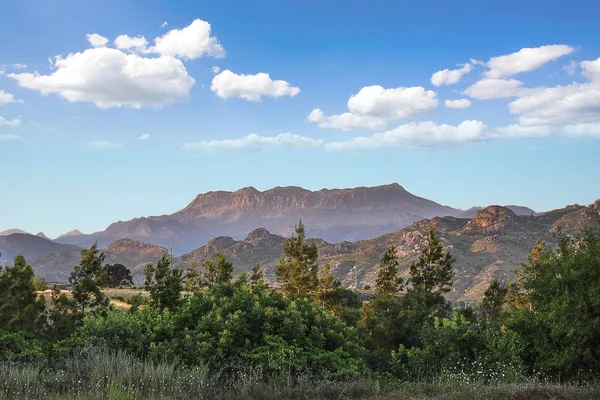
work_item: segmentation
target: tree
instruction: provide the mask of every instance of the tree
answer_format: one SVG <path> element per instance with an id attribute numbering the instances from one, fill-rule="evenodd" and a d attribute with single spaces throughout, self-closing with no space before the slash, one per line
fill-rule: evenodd
<path id="1" fill-rule="evenodd" d="M 305 230 L 301 219 L 295 229 L 296 235 L 286 239 L 284 242 L 284 254 L 281 258 L 276 270 L 277 281 L 289 296 L 300 296 L 313 294 L 317 288 L 318 284 L 318 268 L 317 264 L 318 256 L 318 250 L 314 242 L 310 244 L 305 242 Z"/>
<path id="2" fill-rule="evenodd" d="M 403 279 L 398 274 L 398 269 L 399 263 L 396 248 L 392 243 L 384 254 L 379 265 L 378 274 L 376 281 L 376 295 L 382 299 L 389 300 L 397 296 L 402 289 L 403 285 Z"/>
<path id="3" fill-rule="evenodd" d="M 147 264 L 145 271 L 146 281 L 146 290 L 150 291 L 151 304 L 160 309 L 165 309 L 174 310 L 179 307 L 181 298 L 181 292 L 183 288 L 183 283 L 182 270 L 171 268 L 171 262 L 165 253 L 162 258 L 158 261 L 156 268 L 151 263 Z"/>
<path id="4" fill-rule="evenodd" d="M 484 295 L 483 299 L 480 306 L 480 310 L 483 317 L 486 321 L 495 321 L 500 315 L 505 302 L 508 290 L 506 286 L 495 278 L 490 284 Z"/>
<path id="5" fill-rule="evenodd" d="M 34 273 L 32 268 L 21 254 L 14 256 L 14 262 L 12 266 L 8 266 L 4 269 L 0 268 L 0 329 L 16 332 L 22 330 L 33 331 L 39 328 L 40 317 L 44 310 L 44 305 L 43 298 L 38 297 L 34 285 Z"/>
<path id="6" fill-rule="evenodd" d="M 252 269 L 250 273 L 249 280 L 250 287 L 253 289 L 257 287 L 262 284 L 263 286 L 264 284 L 264 275 L 263 270 L 260 264 L 256 264 Z"/>
<path id="7" fill-rule="evenodd" d="M 197 262 L 192 262 L 190 267 L 187 271 L 185 278 L 185 284 L 184 289 L 189 292 L 195 292 L 199 290 L 201 286 L 201 273 L 197 267 Z"/>
<path id="8" fill-rule="evenodd" d="M 209 288 L 219 285 L 225 284 L 230 282 L 233 276 L 233 264 L 227 260 L 224 254 L 219 252 L 215 252 L 212 258 L 207 260 L 203 264 L 203 285 Z"/>
<path id="9" fill-rule="evenodd" d="M 524 360 L 532 370 L 542 370 L 552 375 L 562 378 L 586 378 L 600 370 L 600 269 L 600 233 L 590 230 L 573 237 L 558 234 L 558 248 L 554 250 L 540 243 L 533 248 L 528 263 L 523 264 L 518 271 L 518 281 L 511 286 L 510 312 L 505 323 L 510 330 L 517 333 L 524 349 L 522 356 Z"/>
<path id="10" fill-rule="evenodd" d="M 73 298 L 79 306 L 82 317 L 85 313 L 86 309 L 107 306 L 109 303 L 108 299 L 100 289 L 105 285 L 105 270 L 101 267 L 106 255 L 98 249 L 97 242 L 88 249 L 81 250 L 82 259 L 79 265 L 75 266 L 73 271 L 70 276 L 69 281 L 73 285 L 72 294 Z"/>
<path id="11" fill-rule="evenodd" d="M 123 286 L 133 286 L 133 281 L 131 271 L 122 264 L 117 263 L 115 264 L 108 264 L 103 267 L 106 280 L 106 286 L 112 288 Z"/>
<path id="12" fill-rule="evenodd" d="M 344 304 L 345 294 L 340 281 L 335 277 L 331 271 L 331 265 L 327 262 L 322 270 L 316 295 L 318 303 L 323 307 L 335 313 L 339 313 Z"/>
<path id="13" fill-rule="evenodd" d="M 434 227 L 432 225 L 427 236 L 427 244 L 421 252 L 417 261 L 411 264 L 410 269 L 410 281 L 414 290 L 421 290 L 433 293 L 445 293 L 451 290 L 454 273 L 453 265 L 455 260 L 450 252 L 444 252 L 442 243 L 435 233 Z"/>

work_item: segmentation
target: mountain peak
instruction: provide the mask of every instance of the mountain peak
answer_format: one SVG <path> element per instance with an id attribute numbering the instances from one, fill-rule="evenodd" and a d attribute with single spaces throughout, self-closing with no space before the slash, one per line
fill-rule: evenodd
<path id="1" fill-rule="evenodd" d="M 509 208 L 507 207 L 496 205 L 492 205 L 478 211 L 477 211 L 473 219 L 467 223 L 467 225 L 464 230 L 466 232 L 483 230 L 491 232 L 501 230 L 509 225 L 514 225 L 519 218 L 517 214 Z"/>
<path id="2" fill-rule="evenodd" d="M 58 238 L 70 237 L 75 236 L 83 235 L 84 234 L 77 229 L 74 230 L 70 231 L 64 234 L 59 236 Z"/>
<path id="3" fill-rule="evenodd" d="M 0 232 L 0 236 L 6 236 L 17 233 L 21 234 L 25 234 L 28 233 L 24 231 L 19 229 L 10 229 Z"/>

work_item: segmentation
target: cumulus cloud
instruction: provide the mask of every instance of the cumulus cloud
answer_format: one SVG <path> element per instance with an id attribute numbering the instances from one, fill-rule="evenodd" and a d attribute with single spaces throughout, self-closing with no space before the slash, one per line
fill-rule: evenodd
<path id="1" fill-rule="evenodd" d="M 18 127 L 20 126 L 22 121 L 19 119 L 8 120 L 1 116 L 0 117 L 0 128 L 1 126 L 14 127 Z"/>
<path id="2" fill-rule="evenodd" d="M 516 97 L 523 93 L 522 86 L 523 82 L 513 79 L 494 79 L 490 78 L 480 80 L 467 88 L 463 93 L 473 98 L 484 100 L 485 99 L 490 99 L 512 97 Z"/>
<path id="3" fill-rule="evenodd" d="M 382 133 L 378 133 L 370 136 L 356 137 L 340 142 L 332 142 L 326 144 L 326 148 L 330 150 L 373 150 L 416 145 L 429 145 L 439 143 L 474 141 L 482 140 L 486 139 L 486 132 L 487 128 L 483 122 L 474 120 L 466 120 L 456 126 L 444 124 L 439 125 L 434 122 L 425 122 L 404 124 L 396 128 Z"/>
<path id="4" fill-rule="evenodd" d="M 386 89 L 378 85 L 363 87 L 356 95 L 351 96 L 347 105 L 350 112 L 339 115 L 326 116 L 322 110 L 316 108 L 308 115 L 307 120 L 318 124 L 319 127 L 339 129 L 343 131 L 356 130 L 370 130 L 385 129 L 391 121 L 404 120 L 431 110 L 438 106 L 437 94 L 433 91 L 426 90 L 422 87 L 403 87 Z"/>
<path id="5" fill-rule="evenodd" d="M 0 134 L 0 142 L 17 141 L 25 142 L 23 141 L 25 141 L 21 136 L 12 134 Z"/>
<path id="6" fill-rule="evenodd" d="M 260 136 L 256 134 L 252 134 L 239 139 L 231 139 L 203 141 L 185 144 L 182 149 L 189 150 L 208 150 L 212 149 L 221 150 L 263 149 L 277 147 L 312 148 L 322 147 L 324 140 L 310 138 L 289 133 L 284 133 L 273 137 Z"/>
<path id="7" fill-rule="evenodd" d="M 467 63 L 468 64 L 464 64 L 462 68 L 453 70 L 446 69 L 438 71 L 433 74 L 431 78 L 431 83 L 435 86 L 449 85 L 454 84 L 460 81 L 463 76 L 469 73 L 472 69 L 472 65 Z"/>
<path id="8" fill-rule="evenodd" d="M 563 70 L 570 76 L 574 76 L 576 74 L 577 70 L 577 62 L 573 60 L 571 61 L 570 61 L 568 65 L 563 66 L 562 69 Z"/>
<path id="9" fill-rule="evenodd" d="M 589 137 L 596 138 L 600 139 L 600 120 L 599 122 L 589 123 L 583 123 L 571 125 L 568 125 L 563 128 L 566 135 L 576 137 Z"/>
<path id="10" fill-rule="evenodd" d="M 217 66 L 213 66 L 211 69 L 211 70 L 214 74 L 218 74 L 220 71 L 221 70 L 220 67 Z"/>
<path id="11" fill-rule="evenodd" d="M 536 69 L 549 62 L 574 52 L 574 48 L 567 45 L 548 45 L 535 48 L 524 48 L 516 52 L 511 54 L 493 57 L 486 63 L 489 70 L 485 72 L 486 78 L 499 78 L 506 77 L 523 72 L 528 72 Z"/>
<path id="12" fill-rule="evenodd" d="M 54 61 L 55 70 L 49 74 L 30 73 L 8 74 L 23 87 L 40 91 L 43 95 L 56 94 L 71 102 L 90 102 L 101 108 L 122 107 L 140 108 L 146 106 L 159 107 L 187 99 L 190 91 L 195 82 L 188 74 L 182 62 L 175 58 L 168 56 L 153 58 L 145 58 L 136 54 L 128 54 L 116 49 L 104 47 L 88 49 L 82 52 L 72 53 L 65 57 L 57 56 Z"/>
<path id="13" fill-rule="evenodd" d="M 108 47 L 108 40 L 96 33 L 86 35 L 92 48 L 49 59 L 52 72 L 48 74 L 32 73 L 14 73 L 6 75 L 17 81 L 20 86 L 39 91 L 44 95 L 54 93 L 72 102 L 90 102 L 101 108 L 120 107 L 142 108 L 146 106 L 159 107 L 187 99 L 195 81 L 188 73 L 181 60 L 193 59 L 205 56 L 222 57 L 226 54 L 223 47 L 211 33 L 211 27 L 208 22 L 196 19 L 187 27 L 180 29 L 174 29 L 155 39 L 152 47 L 143 36 L 119 35 L 114 41 L 114 47 Z"/>
<path id="14" fill-rule="evenodd" d="M 260 101 L 262 96 L 275 97 L 288 96 L 292 97 L 296 95 L 300 92 L 300 88 L 291 86 L 288 82 L 281 80 L 272 80 L 268 73 L 259 73 L 252 75 L 236 74 L 229 70 L 224 70 L 213 78 L 211 88 L 214 93 L 218 96 L 225 99 L 236 97 L 251 101 Z"/>
<path id="15" fill-rule="evenodd" d="M 458 109 L 462 109 L 467 108 L 471 106 L 471 101 L 467 99 L 460 99 L 456 100 L 445 100 L 445 106 L 448 108 Z"/>
<path id="16" fill-rule="evenodd" d="M 600 85 L 600 58 L 593 61 L 581 61 L 580 65 L 583 71 L 583 74 L 590 80 Z"/>
<path id="17" fill-rule="evenodd" d="M 150 134 L 148 133 L 145 133 L 141 134 L 138 138 L 138 140 L 144 141 L 149 139 L 150 138 Z"/>
<path id="18" fill-rule="evenodd" d="M 15 98 L 12 94 L 5 92 L 2 90 L 0 90 L 0 106 L 5 105 L 11 103 L 23 103 L 23 101 Z"/>
<path id="19" fill-rule="evenodd" d="M 163 55 L 176 57 L 186 59 L 196 59 L 206 55 L 217 58 L 221 58 L 225 56 L 225 50 L 216 37 L 211 36 L 211 25 L 207 22 L 196 18 L 188 27 L 180 29 L 173 29 L 161 36 L 154 39 L 154 46 L 146 51 Z"/>
<path id="20" fill-rule="evenodd" d="M 142 36 L 131 37 L 127 35 L 119 35 L 114 41 L 115 45 L 118 49 L 127 50 L 131 50 L 140 52 L 144 52 L 149 42 Z"/>
<path id="21" fill-rule="evenodd" d="M 114 142 L 106 141 L 88 141 L 90 142 L 86 142 L 86 146 L 89 148 L 97 150 L 118 150 L 123 148 L 123 144 Z"/>
<path id="22" fill-rule="evenodd" d="M 94 34 L 88 34 L 87 33 L 86 38 L 92 47 L 96 48 L 99 47 L 104 47 L 108 44 L 108 39 L 96 33 L 92 33 Z"/>

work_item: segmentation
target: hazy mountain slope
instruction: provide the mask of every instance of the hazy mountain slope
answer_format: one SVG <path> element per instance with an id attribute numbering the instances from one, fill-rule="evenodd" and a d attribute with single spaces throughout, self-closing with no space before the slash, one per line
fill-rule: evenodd
<path id="1" fill-rule="evenodd" d="M 46 254 L 53 252 L 61 252 L 73 250 L 78 250 L 79 248 L 75 246 L 56 243 L 38 236 L 27 234 L 15 233 L 5 236 L 0 236 L 0 253 L 2 253 L 0 260 L 4 262 L 12 260 L 16 254 L 23 254 L 29 261 Z"/>
<path id="2" fill-rule="evenodd" d="M 333 242 L 371 238 L 405 227 L 418 220 L 439 215 L 455 215 L 460 211 L 411 194 L 398 184 L 380 186 L 312 191 L 297 187 L 276 187 L 262 192 L 252 187 L 243 188 L 234 192 L 219 191 L 200 194 L 187 206 L 174 214 L 121 221 L 111 224 L 105 231 L 87 235 L 72 233 L 57 238 L 56 242 L 88 246 L 97 241 L 101 247 L 121 238 L 129 238 L 158 244 L 167 247 L 173 244 L 176 254 L 183 254 L 204 244 L 215 236 L 228 236 L 240 240 L 257 227 L 263 227 L 274 233 L 288 236 L 292 231 L 291 227 L 301 218 L 306 222 L 309 235 Z"/>

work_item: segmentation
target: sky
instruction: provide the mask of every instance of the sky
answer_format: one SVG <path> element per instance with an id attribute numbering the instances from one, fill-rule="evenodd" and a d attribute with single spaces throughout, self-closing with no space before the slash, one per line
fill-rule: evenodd
<path id="1" fill-rule="evenodd" d="M 291 184 L 311 189 L 369 186 L 398 182 L 412 193 L 457 208 L 495 204 L 520 204 L 542 212 L 574 203 L 589 204 L 600 197 L 600 30 L 597 25 L 600 5 L 597 1 L 377 1 L 195 1 L 109 0 L 101 1 L 0 1 L 0 230 L 17 228 L 54 237 L 76 228 L 87 234 L 104 229 L 112 222 L 143 216 L 168 214 L 184 207 L 199 193 L 253 186 L 260 190 Z"/>

